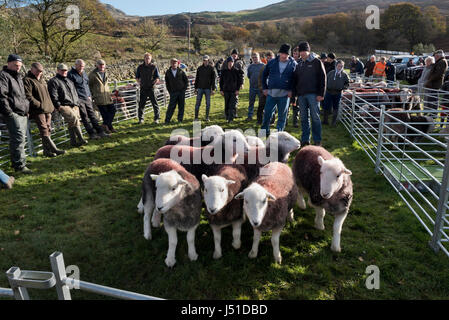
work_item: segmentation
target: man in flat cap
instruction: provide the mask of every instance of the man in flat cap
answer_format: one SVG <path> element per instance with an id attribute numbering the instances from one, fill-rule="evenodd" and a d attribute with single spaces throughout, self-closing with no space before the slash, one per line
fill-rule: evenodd
<path id="1" fill-rule="evenodd" d="M 98 108 L 103 119 L 103 124 L 102 129 L 107 133 L 115 133 L 116 131 L 112 125 L 116 112 L 116 107 L 113 102 L 109 85 L 108 76 L 106 70 L 106 62 L 101 59 L 96 62 L 96 67 L 89 75 L 89 86 L 92 96 L 93 101 Z"/>
<path id="2" fill-rule="evenodd" d="M 57 66 L 57 75 L 48 81 L 48 90 L 54 106 L 60 113 L 68 125 L 68 129 L 70 140 L 70 144 L 75 147 L 79 147 L 88 143 L 83 137 L 80 124 L 81 125 L 79 109 L 79 98 L 75 87 L 72 81 L 67 78 L 68 66 L 62 63 Z"/>
<path id="3" fill-rule="evenodd" d="M 448 63 L 446 59 L 445 60 L 445 55 L 443 50 L 438 50 L 434 52 L 435 63 L 432 66 L 429 72 L 427 79 L 425 83 L 425 88 L 432 90 L 427 90 L 429 93 L 427 107 L 437 110 L 438 108 L 438 92 L 435 90 L 439 90 L 443 84 L 444 78 L 445 73 L 448 67 Z M 437 117 L 437 113 L 432 113 L 431 116 L 433 117 Z"/>
<path id="4" fill-rule="evenodd" d="M 243 60 L 239 58 L 239 54 L 237 49 L 233 49 L 230 56 L 233 58 L 233 68 L 237 69 L 238 71 L 242 71 L 241 88 L 240 86 L 239 91 L 243 89 L 244 87 L 245 74 L 244 73 L 244 64 Z M 237 95 L 236 97 L 236 101 L 234 109 L 234 117 L 232 118 L 239 118 L 237 110 L 238 110 L 239 96 Z M 222 67 L 222 71 L 228 68 L 228 64 L 229 63 L 225 62 Z"/>
<path id="5" fill-rule="evenodd" d="M 0 73 L 0 112 L 6 120 L 6 122 L 10 138 L 9 142 L 11 163 L 15 171 L 27 174 L 31 173 L 30 169 L 26 167 L 26 156 L 25 152 L 26 134 L 28 124 L 29 102 L 26 97 L 22 77 L 19 73 L 22 66 L 22 59 L 17 55 L 12 54 L 8 56 L 7 64 Z"/>
<path id="6" fill-rule="evenodd" d="M 185 93 L 187 89 L 188 85 L 188 79 L 186 73 L 179 67 L 179 63 L 176 58 L 172 58 L 170 62 L 172 66 L 165 72 L 165 82 L 167 90 L 170 96 L 170 101 L 166 113 L 165 124 L 169 124 L 174 113 L 177 104 L 178 106 L 178 115 L 177 117 L 178 123 L 182 123 L 184 115 L 185 97 Z"/>
<path id="7" fill-rule="evenodd" d="M 263 72 L 263 78 L 262 82 L 263 86 L 263 93 L 267 98 L 264 111 L 264 116 L 262 125 L 262 129 L 266 131 L 267 137 L 270 133 L 270 121 L 277 105 L 278 115 L 277 129 L 279 132 L 284 131 L 286 124 L 290 100 L 293 96 L 293 75 L 298 63 L 290 56 L 290 51 L 291 47 L 287 44 L 283 44 L 280 48 L 278 56 L 267 64 Z"/>
<path id="8" fill-rule="evenodd" d="M 39 62 L 35 62 L 31 66 L 30 70 L 24 79 L 24 85 L 27 98 L 30 102 L 30 109 L 29 113 L 31 118 L 35 121 L 40 133 L 43 147 L 43 154 L 47 157 L 53 157 L 64 154 L 65 150 L 59 150 L 51 138 L 51 130 L 52 112 L 55 110 L 45 81 L 42 76 L 44 71 L 43 67 Z"/>
<path id="9" fill-rule="evenodd" d="M 197 96 L 195 108 L 195 121 L 197 121 L 199 116 L 199 110 L 201 105 L 203 94 L 206 98 L 206 122 L 209 122 L 210 104 L 211 104 L 210 99 L 216 89 L 216 75 L 215 70 L 213 66 L 209 64 L 209 56 L 205 55 L 203 58 L 203 62 L 201 66 L 197 68 L 195 83 L 195 89 L 197 92 Z"/>

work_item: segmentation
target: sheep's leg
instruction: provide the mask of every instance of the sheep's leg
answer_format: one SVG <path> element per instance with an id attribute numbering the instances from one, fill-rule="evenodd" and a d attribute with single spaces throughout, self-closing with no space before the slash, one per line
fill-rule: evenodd
<path id="1" fill-rule="evenodd" d="M 341 252 L 340 242 L 341 236 L 342 226 L 347 216 L 347 213 L 339 215 L 335 216 L 333 227 L 333 236 L 332 241 L 331 250 L 335 252 Z"/>
<path id="2" fill-rule="evenodd" d="M 324 230 L 325 229 L 324 222 L 325 212 L 324 208 L 318 207 L 316 207 L 315 212 L 316 210 L 315 225 L 316 229 L 320 230 Z"/>
<path id="3" fill-rule="evenodd" d="M 306 203 L 304 199 L 304 195 L 299 190 L 298 195 L 298 197 L 297 202 L 298 206 L 301 210 L 305 210 L 306 208 Z"/>
<path id="4" fill-rule="evenodd" d="M 282 259 L 279 246 L 280 233 L 281 235 L 282 228 L 280 228 L 272 231 L 272 235 L 271 240 L 273 248 L 273 252 L 274 258 L 277 263 L 281 264 L 282 260 Z"/>
<path id="5" fill-rule="evenodd" d="M 250 257 L 248 258 L 256 258 L 258 254 L 258 248 L 261 236 L 261 231 L 254 229 L 253 243 L 252 248 L 248 256 Z"/>
<path id="6" fill-rule="evenodd" d="M 165 223 L 164 225 L 165 229 L 168 235 L 169 245 L 167 256 L 165 260 L 165 262 L 168 267 L 172 267 L 174 266 L 176 262 L 175 255 L 178 238 L 177 240 L 177 229 L 174 227 L 168 227 Z"/>
<path id="7" fill-rule="evenodd" d="M 160 227 L 161 219 L 161 213 L 155 208 L 153 212 L 152 218 L 151 223 L 152 221 L 152 225 L 154 228 L 158 228 Z"/>
<path id="8" fill-rule="evenodd" d="M 232 245 L 234 249 L 240 249 L 241 245 L 241 230 L 242 222 L 240 221 L 236 222 L 235 221 L 232 225 L 233 229 L 233 240 Z"/>
<path id="9" fill-rule="evenodd" d="M 221 240 L 221 229 L 219 226 L 211 225 L 214 237 L 214 243 L 215 249 L 213 254 L 213 258 L 216 259 L 218 259 L 222 257 Z"/>
<path id="10" fill-rule="evenodd" d="M 196 229 L 198 226 L 198 225 L 192 228 L 193 229 L 188 230 L 187 234 L 188 250 L 188 254 L 189 258 L 191 261 L 195 261 L 198 259 L 198 255 L 196 251 L 195 244 L 195 235 Z"/>
<path id="11" fill-rule="evenodd" d="M 152 213 L 153 211 L 154 205 L 153 201 L 150 200 L 152 199 L 147 199 L 146 203 L 143 205 L 144 215 L 144 237 L 147 241 L 152 239 L 151 226 L 150 222 Z"/>
<path id="12" fill-rule="evenodd" d="M 140 214 L 144 213 L 143 199 L 141 198 L 137 206 L 138 212 Z"/>
<path id="13" fill-rule="evenodd" d="M 294 220 L 294 212 L 293 207 L 289 212 L 288 220 L 291 222 L 295 221 Z"/>

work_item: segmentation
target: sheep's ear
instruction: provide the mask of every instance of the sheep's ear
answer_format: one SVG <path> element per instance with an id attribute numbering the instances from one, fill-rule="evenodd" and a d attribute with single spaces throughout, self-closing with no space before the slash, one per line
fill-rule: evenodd
<path id="1" fill-rule="evenodd" d="M 238 199 L 243 199 L 244 197 L 244 192 L 242 192 L 238 194 L 235 196 L 235 199 L 240 200 Z"/>
<path id="2" fill-rule="evenodd" d="M 321 167 L 323 165 L 325 161 L 323 157 L 322 156 L 318 156 L 318 162 Z"/>
<path id="3" fill-rule="evenodd" d="M 344 173 L 348 175 L 352 175 L 352 172 L 349 170 L 345 168 L 344 171 Z"/>
<path id="4" fill-rule="evenodd" d="M 156 181 L 158 177 L 158 175 L 152 174 L 151 175 L 151 179 L 154 181 Z"/>
<path id="5" fill-rule="evenodd" d="M 208 178 L 204 173 L 202 176 L 202 181 L 205 183 Z"/>
<path id="6" fill-rule="evenodd" d="M 178 184 L 182 185 L 186 185 L 189 183 L 187 181 L 181 178 L 181 179 L 178 180 Z"/>
<path id="7" fill-rule="evenodd" d="M 231 180 L 226 180 L 226 184 L 229 185 L 236 183 L 235 181 Z"/>
<path id="8" fill-rule="evenodd" d="M 268 200 L 269 201 L 275 201 L 276 199 L 276 197 L 270 193 L 268 192 L 266 192 Z"/>
<path id="9" fill-rule="evenodd" d="M 231 162 L 232 164 L 236 163 L 237 160 L 239 156 L 239 154 L 237 153 L 232 157 Z"/>

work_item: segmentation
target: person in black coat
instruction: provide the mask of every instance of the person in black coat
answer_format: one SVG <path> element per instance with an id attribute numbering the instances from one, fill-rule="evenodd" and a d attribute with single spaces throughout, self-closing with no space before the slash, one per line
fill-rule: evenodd
<path id="1" fill-rule="evenodd" d="M 224 96 L 225 102 L 225 116 L 228 123 L 232 123 L 235 116 L 235 110 L 240 89 L 243 84 L 243 79 L 244 75 L 242 70 L 236 69 L 234 66 L 234 60 L 231 56 L 225 61 L 227 67 L 222 69 L 220 80 L 220 95 Z"/>
<path id="2" fill-rule="evenodd" d="M 178 123 L 182 123 L 184 114 L 185 100 L 185 93 L 187 89 L 188 85 L 188 80 L 187 76 L 183 70 L 179 68 L 179 63 L 177 59 L 173 58 L 171 61 L 171 68 L 168 69 L 165 75 L 165 81 L 166 87 L 170 95 L 170 101 L 166 113 L 165 124 L 169 124 L 170 122 L 177 104 L 178 104 Z"/>

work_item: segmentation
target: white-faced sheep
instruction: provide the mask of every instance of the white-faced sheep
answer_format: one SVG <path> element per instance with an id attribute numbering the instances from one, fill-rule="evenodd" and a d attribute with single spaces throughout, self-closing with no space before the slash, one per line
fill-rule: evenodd
<path id="1" fill-rule="evenodd" d="M 272 236 L 271 240 L 273 248 L 273 254 L 276 262 L 281 263 L 282 259 L 279 247 L 279 240 L 281 232 L 286 223 L 287 219 L 293 220 L 293 208 L 297 200 L 298 192 L 291 169 L 286 165 L 278 162 L 274 162 L 264 166 L 264 172 L 268 174 L 257 177 L 253 183 L 234 198 L 239 199 L 244 199 L 243 207 L 244 211 L 254 230 L 254 235 L 252 248 L 249 254 L 249 258 L 256 258 L 258 254 L 258 250 L 261 234 L 263 232 L 272 230 Z"/>
<path id="2" fill-rule="evenodd" d="M 199 137 L 194 137 L 190 138 L 182 135 L 176 135 L 172 136 L 166 141 L 165 145 L 182 145 L 195 146 L 199 146 L 203 147 L 208 145 L 213 142 L 216 137 L 221 136 L 225 133 L 221 127 L 217 125 L 213 125 L 202 129 L 201 133 Z"/>
<path id="3" fill-rule="evenodd" d="M 214 244 L 215 248 L 213 258 L 218 259 L 222 257 L 221 240 L 221 229 L 230 225 L 233 227 L 233 240 L 232 245 L 235 249 L 239 249 L 241 245 L 240 234 L 241 236 L 241 227 L 245 220 L 242 207 L 242 201 L 234 198 L 241 190 L 247 186 L 247 175 L 242 165 L 224 165 L 218 166 L 212 176 L 208 177 L 205 175 L 202 176 L 204 187 L 204 198 L 207 214 L 206 214 L 214 234 Z"/>
<path id="4" fill-rule="evenodd" d="M 333 227 L 333 236 L 331 250 L 337 252 L 341 252 L 340 239 L 343 222 L 346 218 L 353 198 L 353 193 L 352 182 L 350 176 L 352 173 L 346 168 L 341 160 L 335 157 L 322 147 L 312 146 L 307 146 L 300 150 L 295 158 L 292 166 L 293 172 L 299 191 L 298 205 L 303 210 L 307 207 L 304 199 L 304 195 L 308 195 L 309 199 L 309 204 L 316 209 L 315 227 L 320 230 L 324 230 L 324 217 L 327 211 L 335 216 Z"/>
<path id="5" fill-rule="evenodd" d="M 212 144 L 201 148 L 182 145 L 168 145 L 161 148 L 156 152 L 154 159 L 167 158 L 173 159 L 179 163 L 191 173 L 200 181 L 202 174 L 209 175 L 212 170 L 214 170 L 214 165 L 229 164 L 234 163 L 236 153 L 244 153 L 248 151 L 250 147 L 247 142 L 245 137 L 239 130 L 231 130 L 215 138 Z"/>
<path id="6" fill-rule="evenodd" d="M 152 162 L 148 168 L 143 179 L 142 194 L 143 194 L 142 203 L 144 211 L 144 236 L 147 240 L 151 239 L 151 234 L 150 217 L 153 212 L 152 220 L 153 226 L 157 227 L 160 222 L 160 215 L 163 214 L 164 227 L 168 235 L 169 242 L 169 246 L 165 262 L 168 267 L 173 267 L 176 262 L 175 255 L 177 243 L 177 230 L 183 231 L 187 232 L 188 252 L 189 260 L 196 261 L 198 256 L 195 247 L 195 231 L 199 224 L 202 206 L 202 202 L 200 185 L 197 179 L 176 162 L 169 159 L 160 159 Z"/>

